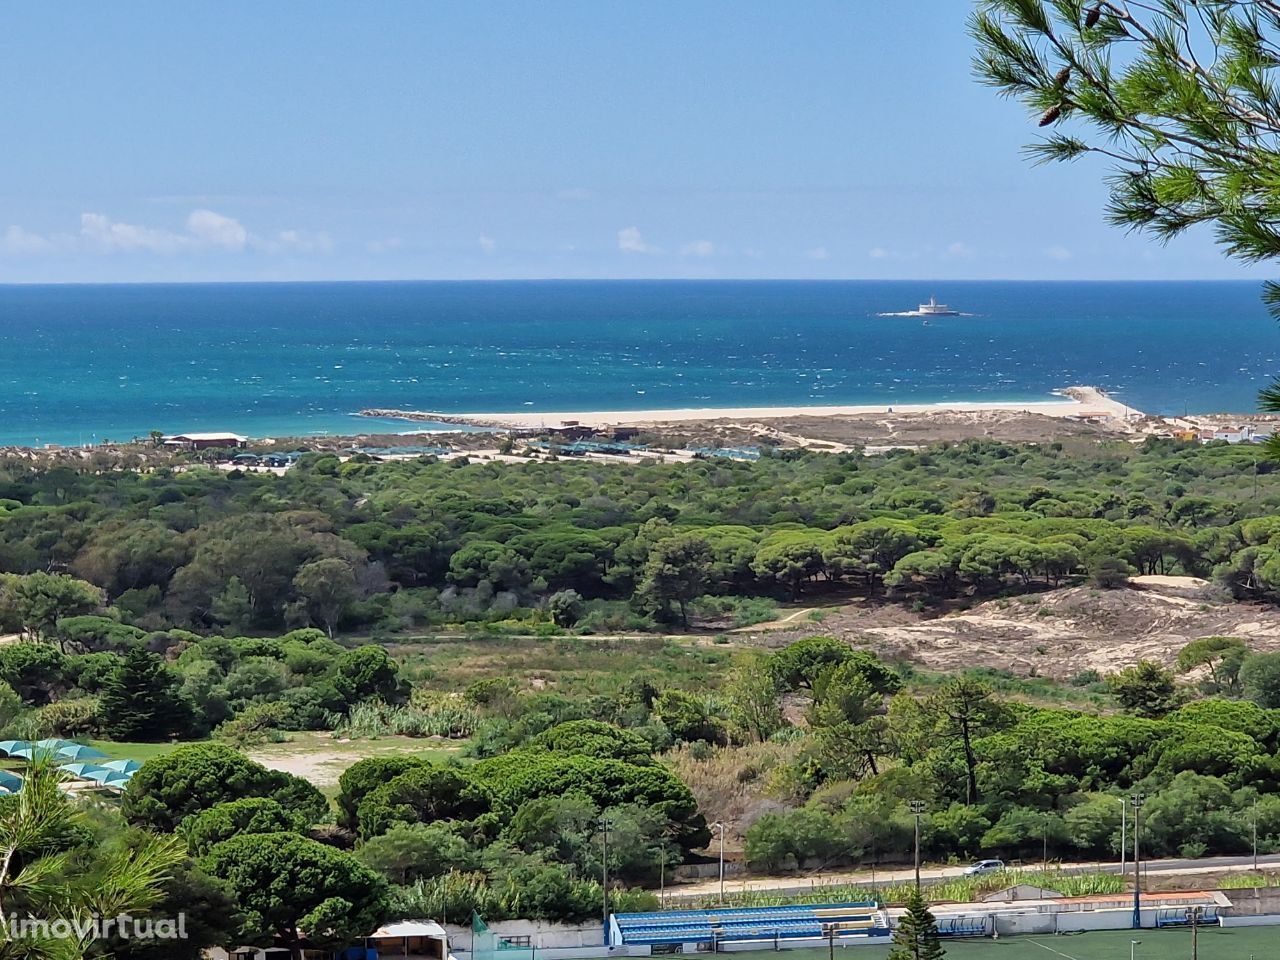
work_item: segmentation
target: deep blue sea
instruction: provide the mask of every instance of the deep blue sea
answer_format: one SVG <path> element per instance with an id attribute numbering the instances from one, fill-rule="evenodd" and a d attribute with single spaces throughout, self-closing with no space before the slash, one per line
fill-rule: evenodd
<path id="1" fill-rule="evenodd" d="M 0 286 L 0 444 L 77 443 L 163 431 L 230 430 L 254 436 L 412 430 L 410 423 L 357 420 L 351 414 L 366 407 L 424 409 L 449 413 L 985 400 L 1041 400 L 1063 386 L 1095 383 L 1140 409 L 1156 412 L 1250 411 L 1259 388 L 1280 371 L 1280 330 L 1260 302 L 1258 283 L 770 282 L 560 282 L 360 283 Z M 976 316 L 922 321 L 874 314 L 909 309 L 930 295 Z"/>

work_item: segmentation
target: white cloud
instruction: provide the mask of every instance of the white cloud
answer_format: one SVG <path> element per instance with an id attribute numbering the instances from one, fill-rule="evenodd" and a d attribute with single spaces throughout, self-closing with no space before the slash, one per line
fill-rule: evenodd
<path id="1" fill-rule="evenodd" d="M 825 246 L 819 246 L 805 251 L 804 256 L 809 259 L 819 261 L 825 261 L 830 259 L 830 254 Z"/>
<path id="2" fill-rule="evenodd" d="M 680 253 L 685 256 L 706 257 L 714 255 L 716 251 L 715 245 L 711 241 L 705 240 L 701 240 L 686 244 L 680 248 Z"/>
<path id="3" fill-rule="evenodd" d="M 191 245 L 193 238 L 162 229 L 112 221 L 101 213 L 82 213 L 80 237 L 90 249 L 108 253 L 143 251 L 162 254 L 175 254 Z"/>
<path id="4" fill-rule="evenodd" d="M 1062 246 L 1054 246 L 1045 250 L 1045 255 L 1052 259 L 1060 262 L 1064 262 L 1072 259 L 1073 255 L 1072 251 Z"/>
<path id="5" fill-rule="evenodd" d="M 189 215 L 186 222 L 187 229 L 197 242 L 230 251 L 239 251 L 244 249 L 249 238 L 248 231 L 239 221 L 207 209 L 195 209 Z"/>
<path id="6" fill-rule="evenodd" d="M 272 240 L 265 242 L 254 240 L 254 246 L 269 252 L 327 253 L 333 249 L 333 242 L 328 233 L 289 229 L 279 232 Z"/>
<path id="7" fill-rule="evenodd" d="M 879 245 L 868 250 L 867 254 L 868 258 L 878 261 L 907 262 L 919 259 L 922 254 L 917 250 L 903 250 L 898 248 Z M 961 244 L 953 244 L 940 254 L 946 259 L 971 256 L 972 252 L 969 248 Z M 925 252 L 931 255 L 933 250 L 929 249 Z"/>
<path id="8" fill-rule="evenodd" d="M 400 248 L 403 244 L 403 240 L 398 237 L 390 237 L 382 239 L 370 241 L 365 244 L 366 250 L 371 253 L 378 254 L 392 251 Z"/>
<path id="9" fill-rule="evenodd" d="M 0 241 L 0 250 L 6 253 L 22 255 L 41 254 L 51 251 L 55 245 L 52 240 L 40 234 L 27 231 L 18 225 L 10 225 Z"/>
<path id="10" fill-rule="evenodd" d="M 497 247 L 497 243 L 493 238 L 486 235 L 482 235 L 478 238 L 478 242 L 483 252 L 487 255 L 493 254 Z"/>
<path id="11" fill-rule="evenodd" d="M 946 253 L 947 258 L 960 259 L 968 259 L 974 256 L 974 250 L 966 244 L 962 242 L 955 242 L 948 246 Z"/>
<path id="12" fill-rule="evenodd" d="M 327 233 L 293 229 L 287 229 L 266 237 L 255 234 L 238 220 L 206 208 L 196 208 L 188 214 L 181 230 L 117 221 L 102 213 L 86 212 L 81 214 L 79 233 L 42 235 L 12 224 L 0 237 L 0 253 L 13 254 L 90 253 L 106 254 L 127 253 L 146 253 L 163 255 L 194 254 L 207 252 L 238 253 L 250 250 L 268 254 L 291 253 L 324 253 L 333 249 L 333 241 Z"/>
<path id="13" fill-rule="evenodd" d="M 651 254 L 661 252 L 659 248 L 651 246 L 645 242 L 638 227 L 630 226 L 617 231 L 618 249 L 626 253 L 634 253 Z"/>

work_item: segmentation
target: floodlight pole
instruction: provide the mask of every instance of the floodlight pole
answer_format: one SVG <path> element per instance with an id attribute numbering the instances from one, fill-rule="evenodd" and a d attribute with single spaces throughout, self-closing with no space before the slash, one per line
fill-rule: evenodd
<path id="1" fill-rule="evenodd" d="M 1140 812 L 1146 796 L 1140 793 L 1134 793 L 1130 798 L 1134 813 L 1134 891 L 1132 929 L 1141 929 L 1141 869 L 1140 846 Z"/>
<path id="2" fill-rule="evenodd" d="M 723 907 L 725 900 L 725 893 L 724 889 L 725 879 L 725 839 L 726 825 L 722 822 L 717 822 L 712 825 L 712 830 L 718 830 L 720 835 L 719 840 L 719 904 Z"/>
<path id="3" fill-rule="evenodd" d="M 660 850 L 660 909 L 665 909 L 665 872 L 666 850 L 665 845 Z"/>
<path id="4" fill-rule="evenodd" d="M 606 817 L 601 817 L 599 822 L 602 832 L 602 922 L 604 941 L 607 945 L 609 939 L 609 899 L 608 876 L 608 837 L 612 822 Z"/>
<path id="5" fill-rule="evenodd" d="M 918 894 L 921 888 L 920 863 L 920 819 L 926 808 L 925 802 L 921 800 L 912 800 L 909 804 L 910 810 L 914 817 L 914 863 L 915 885 Z"/>
<path id="6" fill-rule="evenodd" d="M 1127 800 L 1123 796 L 1118 798 L 1122 809 L 1122 833 L 1120 849 L 1121 855 L 1120 874 L 1123 879 L 1127 868 Z"/>

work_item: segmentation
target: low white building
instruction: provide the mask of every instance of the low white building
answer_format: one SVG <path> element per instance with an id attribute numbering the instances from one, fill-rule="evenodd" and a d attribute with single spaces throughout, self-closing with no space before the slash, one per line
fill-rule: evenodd
<path id="1" fill-rule="evenodd" d="M 446 930 L 437 923 L 430 921 L 401 921 L 383 926 L 355 945 L 338 953 L 327 950 L 303 950 L 305 960 L 368 960 L 373 957 L 382 960 L 450 960 Z M 244 946 L 229 951 L 217 948 L 207 951 L 206 956 L 211 960 L 291 960 L 291 952 L 282 948 L 261 948 Z"/>

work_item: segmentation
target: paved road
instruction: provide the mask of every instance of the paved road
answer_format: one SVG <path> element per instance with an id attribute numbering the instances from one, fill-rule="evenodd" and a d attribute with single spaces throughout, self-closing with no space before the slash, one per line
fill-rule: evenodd
<path id="1" fill-rule="evenodd" d="M 725 892 L 764 891 L 783 893 L 802 893 L 828 886 L 845 885 L 881 885 L 909 881 L 915 877 L 912 868 L 895 867 L 883 870 L 832 871 L 819 874 L 779 877 L 754 877 L 726 876 Z M 1193 859 L 1160 859 L 1143 862 L 1143 875 L 1167 875 L 1242 872 L 1252 870 L 1253 856 L 1234 856 Z M 666 890 L 668 901 L 717 893 L 719 888 L 718 878 L 674 885 Z M 1051 864 L 1051 869 L 1060 869 L 1065 873 L 1121 872 L 1118 861 Z M 950 867 L 924 867 L 921 871 L 922 881 L 936 882 L 963 875 L 965 866 Z M 1280 869 L 1280 854 L 1259 855 L 1258 864 L 1260 869 Z M 1022 868 L 1037 869 L 1039 862 L 1024 862 Z M 1132 862 L 1126 864 L 1126 872 L 1132 874 Z"/>

